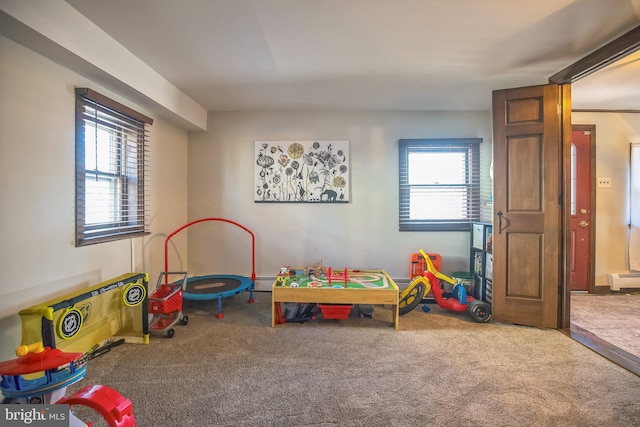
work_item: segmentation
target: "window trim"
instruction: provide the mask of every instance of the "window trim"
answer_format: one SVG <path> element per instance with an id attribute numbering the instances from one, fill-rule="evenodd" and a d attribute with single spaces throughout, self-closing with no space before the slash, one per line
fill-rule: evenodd
<path id="1" fill-rule="evenodd" d="M 87 88 L 76 88 L 75 149 L 75 168 L 76 172 L 75 181 L 76 192 L 75 197 L 76 247 L 142 236 L 149 234 L 147 217 L 148 207 L 148 195 L 146 189 L 148 185 L 148 127 L 153 123 L 152 119 L 107 97 Z M 86 203 L 85 185 L 87 173 L 85 155 L 86 151 L 85 124 L 87 117 L 85 110 L 86 105 L 118 119 L 116 120 L 133 128 L 138 132 L 137 145 L 137 151 L 142 154 L 142 159 L 138 154 L 137 163 L 137 191 L 136 206 L 138 210 L 133 221 L 127 223 L 115 222 L 98 227 L 86 224 Z M 131 206 L 131 200 L 125 206 Z M 98 122 L 97 118 L 94 123 Z"/>
<path id="2" fill-rule="evenodd" d="M 472 223 L 480 220 L 480 144 L 483 138 L 439 138 L 435 139 L 400 139 L 398 144 L 399 150 L 399 231 L 469 231 Z M 460 221 L 450 220 L 413 220 L 409 218 L 410 212 L 410 186 L 408 182 L 408 155 L 413 150 L 422 149 L 431 147 L 438 148 L 466 149 L 472 163 L 469 168 L 471 181 L 468 185 L 469 198 L 472 202 L 471 211 L 469 217 Z"/>

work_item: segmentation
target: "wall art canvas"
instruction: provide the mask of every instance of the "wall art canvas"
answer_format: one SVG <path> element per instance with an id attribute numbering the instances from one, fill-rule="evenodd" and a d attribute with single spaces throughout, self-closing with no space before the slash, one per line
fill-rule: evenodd
<path id="1" fill-rule="evenodd" d="M 255 181 L 254 198 L 255 202 L 316 203 L 347 203 L 350 199 L 350 174 L 349 141 L 256 141 L 254 165 L 255 169 Z"/>

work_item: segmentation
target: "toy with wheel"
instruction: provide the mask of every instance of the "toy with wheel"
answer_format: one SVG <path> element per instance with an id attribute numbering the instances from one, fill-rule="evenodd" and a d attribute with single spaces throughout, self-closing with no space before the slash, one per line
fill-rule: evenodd
<path id="1" fill-rule="evenodd" d="M 183 295 L 188 278 L 187 272 L 162 272 L 158 278 L 157 289 L 149 296 L 148 307 L 148 311 L 150 316 L 149 325 L 149 331 L 153 333 L 159 333 L 166 334 L 167 338 L 172 338 L 175 333 L 173 326 L 179 322 L 183 325 L 188 325 L 188 316 L 183 314 L 182 310 L 183 304 Z M 176 275 L 180 277 L 178 281 L 169 282 L 169 275 Z"/>
<path id="2" fill-rule="evenodd" d="M 432 291 L 437 304 L 444 309 L 458 312 L 462 312 L 466 311 L 475 322 L 482 323 L 488 322 L 491 318 L 491 306 L 487 303 L 467 295 L 464 286 L 456 281 L 452 278 L 443 274 L 436 269 L 430 257 L 420 248 L 420 253 L 426 261 L 426 269 L 421 276 L 415 277 L 408 287 L 401 291 L 399 301 L 399 314 L 402 315 L 411 311 L 420 304 L 425 295 Z M 441 284 L 441 280 L 445 281 L 454 285 L 453 294 L 449 297 L 445 297 Z"/>
<path id="3" fill-rule="evenodd" d="M 93 349 L 88 354 L 63 352 L 58 349 L 42 346 L 42 342 L 21 346 L 16 349 L 17 359 L 0 362 L 0 373 L 2 377 L 0 389 L 4 397 L 1 403 L 20 404 L 61 404 L 86 406 L 99 413 L 111 427 L 136 426 L 131 402 L 112 388 L 101 385 L 93 385 L 85 387 L 69 397 L 65 397 L 67 387 L 83 378 L 86 373 L 85 361 L 109 350 L 121 341 Z M 92 426 L 92 423 L 85 423 L 76 417 L 70 409 L 69 414 L 69 425 L 76 427 Z M 16 406 L 10 405 L 5 410 L 10 411 Z"/>

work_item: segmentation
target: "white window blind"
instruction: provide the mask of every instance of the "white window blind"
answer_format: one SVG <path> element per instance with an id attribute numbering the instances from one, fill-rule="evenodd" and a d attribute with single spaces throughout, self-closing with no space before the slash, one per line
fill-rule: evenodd
<path id="1" fill-rule="evenodd" d="M 455 230 L 469 230 L 471 222 L 480 220 L 480 179 L 479 144 L 483 141 L 477 137 L 465 139 L 403 139 L 399 141 L 399 227 L 400 231 Z"/>
<path id="2" fill-rule="evenodd" d="M 631 143 L 631 160 L 630 171 L 631 175 L 630 182 L 630 213 L 631 211 L 630 219 L 631 225 L 640 227 L 640 143 Z"/>
<path id="3" fill-rule="evenodd" d="M 151 119 L 89 89 L 77 87 L 76 92 L 76 246 L 80 246 L 148 234 L 147 208 L 148 166 L 148 126 L 152 123 Z"/>

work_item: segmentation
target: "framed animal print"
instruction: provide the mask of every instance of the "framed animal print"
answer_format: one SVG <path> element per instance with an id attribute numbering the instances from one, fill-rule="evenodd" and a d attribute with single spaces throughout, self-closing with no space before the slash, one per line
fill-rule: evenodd
<path id="1" fill-rule="evenodd" d="M 305 203 L 348 203 L 350 199 L 350 174 L 349 141 L 341 140 L 337 141 L 255 141 L 255 157 L 254 161 L 255 175 L 254 202 Z"/>

